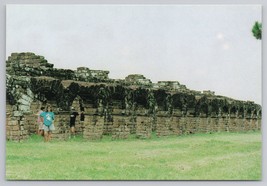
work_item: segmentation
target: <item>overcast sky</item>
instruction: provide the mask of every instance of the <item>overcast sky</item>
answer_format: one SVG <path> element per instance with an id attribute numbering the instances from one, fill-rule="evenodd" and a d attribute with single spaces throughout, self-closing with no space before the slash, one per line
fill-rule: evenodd
<path id="1" fill-rule="evenodd" d="M 13 52 L 33 52 L 44 57 L 57 68 L 64 68 L 75 69 L 82 66 L 97 70 L 110 70 L 109 78 L 123 79 L 130 74 L 142 74 L 153 82 L 170 80 L 179 82 L 194 90 L 212 90 L 218 95 L 222 95 L 241 100 L 251 100 L 261 104 L 261 41 L 254 38 L 251 32 L 252 27 L 256 21 L 262 21 L 261 6 L 252 5 L 218 6 L 158 5 L 48 5 L 8 5 L 6 23 L 6 58 Z"/>

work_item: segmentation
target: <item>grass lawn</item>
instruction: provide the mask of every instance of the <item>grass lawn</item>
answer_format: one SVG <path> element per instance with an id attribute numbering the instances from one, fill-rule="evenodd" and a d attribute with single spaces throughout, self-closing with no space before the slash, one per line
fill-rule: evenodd
<path id="1" fill-rule="evenodd" d="M 44 143 L 42 138 L 34 135 L 26 141 L 20 143 L 7 141 L 6 144 L 6 179 L 11 180 L 261 180 L 261 132 L 249 132 L 247 133 L 225 133 L 203 134 L 164 137 L 158 138 L 154 136 L 150 139 L 144 140 L 132 138 L 125 140 L 112 140 L 110 136 L 106 136 L 100 141 L 87 141 L 78 137 L 78 138 L 67 141 L 59 141 L 53 140 L 48 143 Z"/>

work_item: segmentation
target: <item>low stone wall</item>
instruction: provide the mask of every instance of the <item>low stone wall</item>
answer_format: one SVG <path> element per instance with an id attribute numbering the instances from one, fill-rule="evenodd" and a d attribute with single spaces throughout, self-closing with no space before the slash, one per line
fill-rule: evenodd
<path id="1" fill-rule="evenodd" d="M 7 115 L 6 124 L 6 139 L 9 140 L 16 141 L 20 141 L 24 140 L 28 138 L 29 134 L 28 130 L 25 130 L 24 125 L 24 118 L 22 117 L 9 117 L 9 115 Z"/>
<path id="2" fill-rule="evenodd" d="M 84 123 L 83 138 L 90 140 L 98 140 L 102 138 L 104 129 L 104 117 L 99 116 L 95 115 L 91 116 L 87 116 L 85 119 Z"/>
<path id="3" fill-rule="evenodd" d="M 121 116 L 115 115 L 117 116 L 113 116 L 113 123 L 112 138 L 115 139 L 127 139 L 129 137 L 130 133 L 130 128 L 128 127 L 129 125 L 129 118 L 125 116 Z"/>
<path id="4" fill-rule="evenodd" d="M 6 109 L 6 139 L 9 140 L 19 141 L 27 139 L 29 135 L 29 133 L 27 129 L 25 129 L 25 118 L 22 112 L 17 111 L 17 108 L 14 106 L 7 104 Z"/>
<path id="5" fill-rule="evenodd" d="M 188 134 L 222 132 L 240 132 L 261 130 L 261 119 L 256 117 L 252 118 L 250 117 L 244 118 L 232 117 L 228 116 L 222 117 L 205 117 L 183 116 L 169 116 L 161 114 L 157 115 L 154 117 L 147 115 L 137 115 L 134 117 L 131 115 L 112 115 L 112 121 L 106 121 L 104 116 L 101 116 L 94 113 L 85 112 L 85 120 L 80 122 L 80 116 L 77 116 L 76 121 L 76 134 L 81 135 L 86 139 L 91 140 L 99 140 L 105 135 L 111 135 L 113 139 L 127 139 L 130 134 L 134 134 L 137 138 L 145 139 L 146 138 L 151 138 L 154 124 L 155 127 L 154 132 L 159 137 L 163 136 Z M 14 140 L 18 141 L 26 139 L 30 135 L 36 133 L 38 127 L 36 114 L 26 114 L 22 115 L 17 111 L 12 111 L 13 117 L 9 116 L 12 113 L 8 113 L 6 123 L 6 134 L 7 140 Z M 53 133 L 53 138 L 60 140 L 68 140 L 70 127 L 69 126 L 69 119 L 70 112 L 55 112 L 55 119 L 54 124 L 56 129 Z M 93 111 L 96 109 L 88 109 L 89 111 Z M 35 103 L 35 107 L 39 104 Z M 120 113 L 124 113 L 122 109 Z"/>

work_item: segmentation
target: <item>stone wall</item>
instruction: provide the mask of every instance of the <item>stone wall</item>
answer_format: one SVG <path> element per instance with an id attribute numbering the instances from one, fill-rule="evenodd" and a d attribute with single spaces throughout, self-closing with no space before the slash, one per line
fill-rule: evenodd
<path id="1" fill-rule="evenodd" d="M 188 134 L 203 133 L 226 132 L 240 132 L 261 130 L 261 119 L 256 117 L 252 118 L 210 117 L 179 116 L 166 117 L 163 114 L 156 117 L 152 117 L 147 115 L 137 115 L 133 121 L 132 116 L 120 115 L 114 115 L 112 122 L 106 122 L 105 117 L 89 112 L 85 112 L 85 121 L 81 122 L 79 115 L 76 120 L 76 133 L 83 136 L 83 138 L 90 140 L 96 140 L 100 139 L 105 135 L 111 135 L 113 139 L 125 139 L 129 138 L 130 134 L 134 135 L 138 138 L 144 139 L 151 137 L 153 131 L 151 126 L 155 125 L 154 133 L 159 137 L 163 136 Z M 34 114 L 25 114 L 22 116 L 17 115 L 18 112 L 14 111 L 12 118 L 9 112 L 7 115 L 6 128 L 7 132 L 6 135 L 8 140 L 14 140 L 18 141 L 26 139 L 30 134 L 34 134 L 36 132 L 38 125 L 36 121 L 38 117 Z M 69 136 L 69 118 L 70 112 L 55 112 L 55 120 L 54 122 L 56 129 L 53 133 L 53 138 L 61 140 L 66 140 Z M 109 130 L 105 130 L 105 128 L 109 128 Z"/>
<path id="2" fill-rule="evenodd" d="M 36 114 L 41 106 L 51 104 L 55 113 L 55 123 L 56 129 L 53 133 L 54 138 L 61 140 L 67 139 L 69 135 L 69 122 L 70 108 L 74 107 L 79 113 L 83 110 L 85 114 L 85 120 L 81 123 L 79 115 L 76 120 L 76 133 L 82 135 L 85 139 L 92 140 L 102 139 L 103 135 L 111 135 L 113 139 L 128 139 L 130 135 L 134 135 L 138 138 L 150 138 L 153 132 L 159 137 L 164 136 L 200 133 L 221 132 L 227 131 L 234 132 L 256 130 L 261 130 L 261 106 L 251 101 L 244 101 L 216 95 L 214 91 L 197 91 L 187 89 L 185 85 L 181 85 L 178 81 L 161 81 L 157 83 L 153 83 L 142 75 L 135 74 L 127 76 L 124 80 L 113 80 L 108 78 L 108 71 L 92 70 L 86 67 L 80 67 L 75 70 L 53 68 L 53 64 L 47 62 L 44 57 L 30 53 L 13 53 L 8 59 L 6 63 L 7 68 L 6 81 L 6 138 L 9 140 L 23 140 L 37 131 L 37 118 Z"/>

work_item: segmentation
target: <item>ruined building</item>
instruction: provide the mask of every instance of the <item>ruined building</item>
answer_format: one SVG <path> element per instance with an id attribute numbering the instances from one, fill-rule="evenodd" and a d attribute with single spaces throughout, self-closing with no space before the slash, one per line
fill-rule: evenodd
<path id="1" fill-rule="evenodd" d="M 130 134 L 134 135 L 138 138 L 149 138 L 153 132 L 158 136 L 176 135 L 200 133 L 220 132 L 227 131 L 233 132 L 255 130 L 261 130 L 261 106 L 250 101 L 241 101 L 222 96 L 217 96 L 213 91 L 206 91 L 202 92 L 190 90 L 176 81 L 161 81 L 157 83 L 153 83 L 142 75 L 136 74 L 127 76 L 125 79 L 111 79 L 108 77 L 109 71 L 94 70 L 84 67 L 80 67 L 75 70 L 58 69 L 53 67 L 43 56 L 36 55 L 33 53 L 12 53 L 6 62 L 6 136 L 7 140 L 23 140 L 36 131 L 37 127 L 37 118 L 36 114 L 41 107 L 51 103 L 56 118 L 54 123 L 56 128 L 52 137 L 63 140 L 67 138 L 69 134 L 69 120 L 70 108 L 73 106 L 79 112 L 83 110 L 85 114 L 85 118 L 84 122 L 80 122 L 80 117 L 76 118 L 76 127 L 77 133 L 82 135 L 87 140 L 101 139 L 103 135 L 111 135 L 113 139 L 126 139 Z"/>

